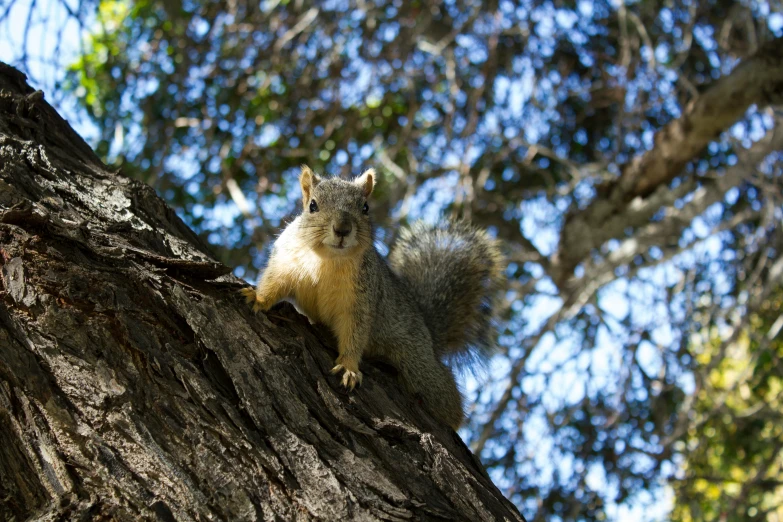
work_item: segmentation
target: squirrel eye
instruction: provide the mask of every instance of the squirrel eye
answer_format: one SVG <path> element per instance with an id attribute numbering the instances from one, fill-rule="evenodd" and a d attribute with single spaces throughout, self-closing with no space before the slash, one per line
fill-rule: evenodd
<path id="1" fill-rule="evenodd" d="M 368 214 L 369 210 L 369 207 L 367 203 L 365 202 L 362 208 L 362 212 L 365 214 Z"/>
<path id="2" fill-rule="evenodd" d="M 310 212 L 313 213 L 318 211 L 318 206 L 315 200 L 311 200 L 309 208 Z"/>

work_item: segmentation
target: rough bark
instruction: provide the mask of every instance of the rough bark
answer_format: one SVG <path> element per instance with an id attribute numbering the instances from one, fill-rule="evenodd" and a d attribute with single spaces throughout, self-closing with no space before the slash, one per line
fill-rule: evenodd
<path id="1" fill-rule="evenodd" d="M 523 520 L 454 432 L 432 420 L 414 398 L 402 393 L 390 369 L 365 363 L 364 386 L 349 394 L 329 373 L 335 353 L 329 332 L 310 325 L 288 305 L 255 316 L 235 294 L 244 283 L 229 274 L 230 269 L 212 260 L 199 240 L 148 187 L 108 171 L 90 149 L 14 68 L 0 66 L 0 520 L 74 520 L 260 520 Z"/>
<path id="2" fill-rule="evenodd" d="M 619 178 L 598 188 L 597 196 L 589 206 L 568 215 L 561 234 L 560 249 L 553 263 L 553 276 L 562 289 L 568 288 L 575 267 L 586 260 L 591 250 L 598 248 L 610 239 L 624 238 L 627 230 L 646 225 L 662 205 L 660 200 L 670 193 L 668 185 L 706 146 L 740 118 L 753 103 L 761 107 L 783 103 L 783 38 L 777 38 L 764 45 L 753 55 L 739 64 L 731 73 L 717 81 L 689 103 L 680 117 L 667 124 L 656 134 L 652 148 L 626 165 Z"/>

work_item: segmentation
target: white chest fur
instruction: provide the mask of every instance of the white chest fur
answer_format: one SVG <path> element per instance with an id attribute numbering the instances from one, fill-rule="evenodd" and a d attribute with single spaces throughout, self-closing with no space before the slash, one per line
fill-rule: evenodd
<path id="1" fill-rule="evenodd" d="M 311 320 L 324 323 L 335 328 L 345 315 L 350 315 L 355 304 L 356 285 L 360 260 L 350 256 L 341 256 L 329 257 L 320 255 L 311 250 L 301 248 L 301 244 L 294 236 L 298 224 L 296 220 L 280 235 L 275 245 L 289 265 L 286 274 L 292 279 L 288 281 L 290 289 L 289 297 L 293 298 L 298 306 Z M 298 248 L 292 248 L 296 244 Z"/>

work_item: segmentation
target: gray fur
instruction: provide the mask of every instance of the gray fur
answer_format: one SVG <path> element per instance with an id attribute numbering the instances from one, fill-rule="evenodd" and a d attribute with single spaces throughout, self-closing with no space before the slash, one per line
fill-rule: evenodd
<path id="1" fill-rule="evenodd" d="M 458 362 L 468 364 L 476 360 L 481 361 L 490 356 L 495 346 L 493 320 L 494 300 L 501 285 L 502 258 L 497 243 L 484 232 L 464 222 L 448 222 L 434 228 L 418 221 L 411 228 L 403 229 L 389 256 L 392 268 L 407 285 L 423 312 L 432 335 L 436 354 L 440 357 L 456 358 Z"/>

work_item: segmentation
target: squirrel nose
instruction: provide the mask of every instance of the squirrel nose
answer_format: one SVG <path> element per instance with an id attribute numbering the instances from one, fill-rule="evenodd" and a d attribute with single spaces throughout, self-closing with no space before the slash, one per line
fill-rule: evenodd
<path id="1" fill-rule="evenodd" d="M 352 229 L 352 225 L 349 221 L 345 221 L 333 226 L 333 231 L 338 237 L 343 238 L 347 236 L 351 233 Z"/>

